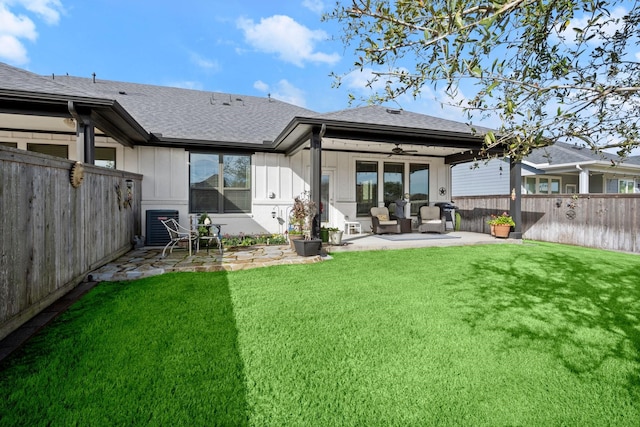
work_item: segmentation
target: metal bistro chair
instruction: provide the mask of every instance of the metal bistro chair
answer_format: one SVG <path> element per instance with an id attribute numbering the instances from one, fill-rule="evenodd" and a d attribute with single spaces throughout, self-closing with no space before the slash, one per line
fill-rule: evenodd
<path id="1" fill-rule="evenodd" d="M 193 231 L 181 226 L 174 218 L 169 218 L 168 220 L 160 220 L 166 228 L 170 236 L 170 240 L 164 248 L 162 254 L 163 258 L 165 255 L 166 249 L 169 248 L 171 254 L 174 247 L 181 242 L 187 242 L 189 251 L 189 255 L 192 255 L 192 246 L 193 242 L 197 242 L 198 236 L 197 231 L 195 234 Z"/>

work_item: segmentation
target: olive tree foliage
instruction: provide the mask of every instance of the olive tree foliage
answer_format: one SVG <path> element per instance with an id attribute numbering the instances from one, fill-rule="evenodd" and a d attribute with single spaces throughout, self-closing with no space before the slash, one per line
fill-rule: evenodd
<path id="1" fill-rule="evenodd" d="M 501 127 L 484 135 L 485 147 L 502 146 L 505 154 L 520 160 L 535 148 L 556 140 L 571 141 L 599 150 L 613 147 L 623 157 L 638 146 L 640 107 L 640 11 L 636 1 L 622 3 L 605 0 L 345 0 L 323 18 L 341 23 L 341 37 L 345 45 L 355 47 L 356 58 L 350 71 L 373 69 L 368 85 L 374 89 L 369 101 L 378 103 L 395 100 L 407 94 L 418 98 L 426 86 L 446 93 L 443 101 L 463 108 L 470 120 L 480 120 L 490 115 L 500 119 Z M 336 86 L 345 75 L 334 74 Z M 464 86 L 464 96 L 460 102 L 460 92 Z"/>

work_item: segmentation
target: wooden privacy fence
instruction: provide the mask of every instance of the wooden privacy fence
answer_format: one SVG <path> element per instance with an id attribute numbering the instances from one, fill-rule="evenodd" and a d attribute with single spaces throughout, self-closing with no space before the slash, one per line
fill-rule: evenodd
<path id="1" fill-rule="evenodd" d="M 640 194 L 564 194 L 560 195 L 522 195 L 522 226 L 523 238 L 534 240 L 569 244 L 611 250 L 640 253 Z M 505 211 L 509 211 L 510 201 L 509 196 L 467 196 L 454 198 L 453 202 L 458 207 L 461 218 L 461 230 L 484 233 L 490 232 L 487 222 L 492 214 L 500 214 Z"/>
<path id="2" fill-rule="evenodd" d="M 140 235 L 140 194 L 142 175 L 85 165 L 83 182 L 75 189 L 70 183 L 70 172 L 75 162 L 67 160 L 0 146 L 0 225 L 2 232 L 0 243 L 0 340 L 81 282 L 89 272 L 129 251 L 135 235 Z"/>

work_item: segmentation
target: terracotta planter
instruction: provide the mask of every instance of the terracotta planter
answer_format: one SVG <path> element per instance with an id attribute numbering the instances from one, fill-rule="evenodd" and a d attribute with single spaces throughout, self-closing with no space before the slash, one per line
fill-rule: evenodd
<path id="1" fill-rule="evenodd" d="M 511 229 L 511 225 L 505 225 L 499 224 L 492 227 L 494 227 L 495 237 L 502 238 L 507 238 L 509 235 Z"/>
<path id="2" fill-rule="evenodd" d="M 294 240 L 299 240 L 304 238 L 304 235 L 302 234 L 289 234 L 288 237 L 291 249 L 294 250 L 295 250 Z"/>
<path id="3" fill-rule="evenodd" d="M 491 236 L 495 236 L 495 225 L 490 225 L 490 232 Z"/>

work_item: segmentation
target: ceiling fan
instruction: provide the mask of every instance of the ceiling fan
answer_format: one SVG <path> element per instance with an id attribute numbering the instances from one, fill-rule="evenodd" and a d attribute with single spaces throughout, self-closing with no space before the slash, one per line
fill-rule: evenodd
<path id="1" fill-rule="evenodd" d="M 394 155 L 401 155 L 413 153 L 417 152 L 417 150 L 405 150 L 400 147 L 400 144 L 395 144 L 396 146 L 391 150 L 391 154 L 389 154 L 389 156 Z"/>

